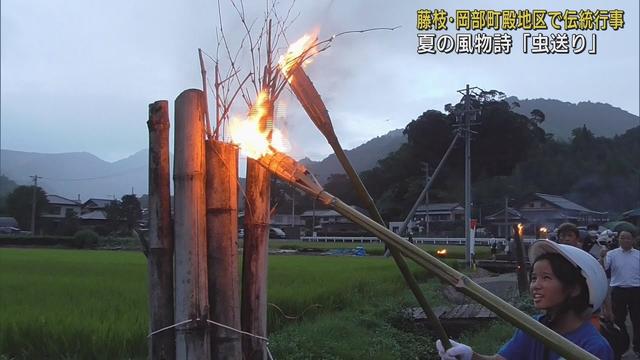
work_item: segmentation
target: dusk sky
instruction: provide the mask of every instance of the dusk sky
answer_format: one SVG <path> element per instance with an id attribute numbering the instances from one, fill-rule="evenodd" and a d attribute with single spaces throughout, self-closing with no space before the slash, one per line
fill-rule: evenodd
<path id="1" fill-rule="evenodd" d="M 308 73 L 326 102 L 338 135 L 345 148 L 352 148 L 374 137 L 404 126 L 427 109 L 443 110 L 444 104 L 459 101 L 456 91 L 468 84 L 486 89 L 497 89 L 520 98 L 552 98 L 575 103 L 582 101 L 604 102 L 639 115 L 639 5 L 636 1 L 437 1 L 391 2 L 379 1 L 297 1 L 291 12 L 291 18 L 298 17 L 286 33 L 290 41 L 318 28 L 321 40 L 339 32 L 377 27 L 402 26 L 394 31 L 378 31 L 337 37 L 329 50 L 318 55 L 308 67 Z M 209 54 L 215 54 L 218 14 L 216 1 L 122 1 L 71 0 L 62 2 L 2 0 L 1 8 L 1 149 L 49 153 L 87 151 L 109 161 L 122 159 L 148 146 L 147 105 L 155 100 L 168 99 L 173 115 L 173 100 L 183 89 L 202 88 L 197 51 L 200 46 Z M 549 10 L 582 9 L 620 9 L 625 11 L 624 29 L 577 33 L 597 34 L 597 54 L 539 55 L 522 53 L 523 30 L 510 31 L 514 42 L 512 55 L 417 54 L 416 10 L 421 9 L 445 9 L 452 15 L 456 9 L 545 9 Z M 281 125 L 289 136 L 295 158 L 307 156 L 317 160 L 329 155 L 330 149 L 290 93 L 284 92 L 282 98 L 287 105 L 287 116 Z M 221 0 L 225 30 L 232 48 L 236 49 L 244 32 L 229 1 Z M 246 1 L 248 19 L 261 19 L 264 3 Z M 277 9 L 281 17 L 286 14 L 289 2 L 283 2 Z M 207 59 L 210 75 L 214 65 Z"/>

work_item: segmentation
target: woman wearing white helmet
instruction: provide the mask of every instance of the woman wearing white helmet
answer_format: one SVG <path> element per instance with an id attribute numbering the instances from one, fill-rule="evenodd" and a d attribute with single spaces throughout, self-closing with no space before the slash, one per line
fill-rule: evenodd
<path id="1" fill-rule="evenodd" d="M 543 315 L 536 316 L 536 319 L 582 348 L 601 359 L 608 360 L 613 359 L 613 352 L 607 341 L 593 326 L 590 321 L 590 314 L 601 306 L 606 296 L 608 284 L 604 270 L 595 258 L 581 249 L 568 245 L 559 244 L 546 240 L 541 240 L 534 243 L 529 250 L 529 259 L 533 259 L 530 277 L 530 289 L 535 308 L 543 311 Z M 441 358 L 445 360 L 497 359 L 516 360 L 559 360 L 559 356 L 541 342 L 521 330 L 517 330 L 511 340 L 502 347 L 496 355 L 488 356 L 475 353 L 469 346 L 452 341 L 452 348 L 445 351 L 439 339 L 436 344 Z"/>

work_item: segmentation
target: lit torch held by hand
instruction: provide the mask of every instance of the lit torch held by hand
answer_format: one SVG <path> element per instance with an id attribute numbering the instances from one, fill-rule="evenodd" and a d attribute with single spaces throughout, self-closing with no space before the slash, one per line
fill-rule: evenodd
<path id="1" fill-rule="evenodd" d="M 261 129 L 251 117 L 245 121 L 231 121 L 231 136 L 234 142 L 239 144 L 243 152 L 252 158 L 257 159 L 258 163 L 286 182 L 310 195 L 373 234 L 398 251 L 454 287 L 459 291 L 472 298 L 512 324 L 533 336 L 562 356 L 568 359 L 589 359 L 598 360 L 594 356 L 564 338 L 487 290 L 473 282 L 465 275 L 455 270 L 365 215 L 359 212 L 324 190 L 312 174 L 303 166 L 290 157 L 276 149 L 273 138 L 268 138 L 265 129 Z M 255 132 L 259 135 L 253 134 L 246 134 L 246 132 Z M 278 133 L 274 128 L 272 135 Z"/>
<path id="2" fill-rule="evenodd" d="M 324 190 L 310 172 L 303 166 L 288 156 L 282 153 L 275 152 L 261 156 L 257 162 L 285 181 L 315 198 L 395 248 L 403 254 L 454 287 L 458 290 L 486 307 L 515 326 L 541 341 L 562 356 L 568 359 L 589 359 L 598 360 L 594 356 L 553 331 L 474 282 L 465 275 L 450 267 L 413 244 L 406 241 L 398 235 L 359 212 Z"/>

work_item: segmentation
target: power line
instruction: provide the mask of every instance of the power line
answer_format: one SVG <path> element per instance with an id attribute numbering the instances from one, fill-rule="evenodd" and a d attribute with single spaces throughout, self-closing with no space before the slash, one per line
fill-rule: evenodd
<path id="1" fill-rule="evenodd" d="M 60 178 L 40 177 L 40 178 L 53 181 L 84 181 L 104 179 L 109 178 L 121 176 L 146 167 L 146 165 L 142 166 L 141 166 L 134 168 L 128 169 L 122 172 L 117 173 L 113 174 L 95 177 L 83 178 Z"/>

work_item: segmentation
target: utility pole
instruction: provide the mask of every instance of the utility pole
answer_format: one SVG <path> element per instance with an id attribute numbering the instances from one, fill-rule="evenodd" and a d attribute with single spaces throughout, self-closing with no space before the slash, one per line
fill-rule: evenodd
<path id="1" fill-rule="evenodd" d="M 32 200 L 32 207 L 31 228 L 31 234 L 35 236 L 35 229 L 36 211 L 37 193 L 37 189 L 38 185 L 37 184 L 38 178 L 42 178 L 43 177 L 39 177 L 37 174 L 33 176 L 29 176 L 33 179 L 34 182 Z"/>
<path id="2" fill-rule="evenodd" d="M 428 188 L 425 194 L 425 205 L 426 209 L 425 218 L 425 237 L 429 237 L 429 195 Z M 426 177 L 426 183 L 424 184 L 428 184 L 430 179 L 429 172 L 429 164 L 427 163 L 425 164 L 426 170 L 425 169 Z"/>
<path id="3" fill-rule="evenodd" d="M 504 219 L 505 223 L 505 240 L 508 245 L 509 239 L 510 227 L 508 223 L 508 197 L 505 197 Z"/>
<path id="4" fill-rule="evenodd" d="M 295 226 L 295 194 L 296 190 L 292 188 L 292 217 L 291 222 L 292 230 Z"/>
<path id="5" fill-rule="evenodd" d="M 470 91 L 468 83 L 466 86 L 466 92 L 464 100 L 464 105 L 465 139 L 465 236 L 466 240 L 465 244 L 465 261 L 467 268 L 471 268 L 471 237 L 470 228 L 471 206 L 471 188 L 470 165 L 471 155 L 470 142 L 471 138 L 470 125 Z"/>
<path id="6" fill-rule="evenodd" d="M 471 134 L 472 136 L 471 126 L 476 125 L 475 121 L 476 113 L 480 110 L 472 108 L 471 99 L 471 95 L 477 95 L 471 90 L 483 90 L 476 87 L 471 87 L 467 84 L 465 88 L 457 91 L 463 95 L 462 106 L 463 110 L 453 110 L 456 116 L 457 122 L 457 126 L 465 139 L 465 225 L 465 237 L 466 241 L 465 252 L 465 261 L 467 268 L 470 268 L 472 263 L 471 254 L 471 232 L 470 228 L 471 222 Z M 453 109 L 449 104 L 445 108 Z"/>

